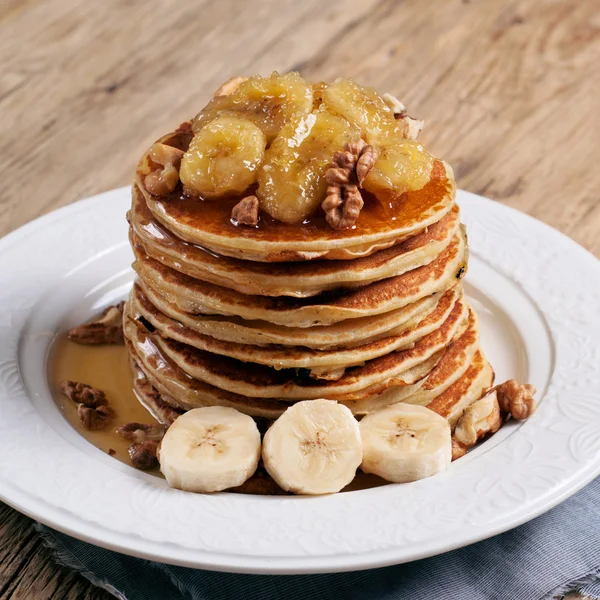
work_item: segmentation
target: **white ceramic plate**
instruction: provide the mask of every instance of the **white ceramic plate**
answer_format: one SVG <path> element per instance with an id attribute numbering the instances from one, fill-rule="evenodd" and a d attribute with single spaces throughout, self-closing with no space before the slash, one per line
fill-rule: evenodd
<path id="1" fill-rule="evenodd" d="M 569 239 L 530 217 L 470 193 L 460 192 L 458 198 L 469 233 L 471 256 L 466 288 L 482 319 L 482 344 L 501 381 L 511 376 L 535 384 L 542 400 L 535 415 L 525 423 L 510 423 L 480 447 L 452 465 L 447 473 L 411 484 L 393 485 L 324 497 L 264 497 L 229 494 L 197 495 L 169 489 L 165 482 L 120 463 L 89 444 L 62 417 L 51 398 L 45 375 L 46 354 L 54 333 L 85 320 L 103 306 L 125 296 L 133 278 L 125 217 L 130 190 L 122 188 L 76 203 L 28 224 L 0 241 L 0 499 L 51 527 L 92 543 L 133 555 L 185 566 L 251 573 L 310 573 L 362 569 L 409 561 L 460 547 L 512 528 L 546 511 L 582 487 L 600 472 L 600 262 Z"/>

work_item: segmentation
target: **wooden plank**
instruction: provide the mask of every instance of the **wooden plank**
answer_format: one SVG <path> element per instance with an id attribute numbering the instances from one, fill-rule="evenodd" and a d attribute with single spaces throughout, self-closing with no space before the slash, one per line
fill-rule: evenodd
<path id="1" fill-rule="evenodd" d="M 34 522 L 0 502 L 0 600 L 38 600 L 66 598 L 73 600 L 107 600 L 113 597 L 105 591 L 95 587 L 82 576 L 67 568 L 57 564 L 49 549 L 45 547 L 33 526 Z"/>
<path id="2" fill-rule="evenodd" d="M 427 119 L 423 142 L 453 166 L 460 186 L 523 210 L 568 234 L 600 256 L 600 171 L 595 166 L 600 128 L 596 107 L 600 92 L 600 69 L 596 68 L 600 47 L 600 6 L 597 0 L 575 3 L 564 0 L 432 0 L 428 2 L 385 0 L 199 0 L 193 3 L 144 0 L 89 2 L 82 0 L 5 0 L 0 5 L 0 149 L 4 175 L 0 193 L 0 236 L 48 211 L 88 195 L 129 183 L 139 153 L 161 134 L 198 111 L 221 81 L 233 75 L 296 69 L 312 80 L 349 76 L 400 97 L 415 115 Z M 0 504 L 0 598 L 107 598 L 82 578 L 54 565 L 49 552 L 34 535 L 30 520 Z"/>

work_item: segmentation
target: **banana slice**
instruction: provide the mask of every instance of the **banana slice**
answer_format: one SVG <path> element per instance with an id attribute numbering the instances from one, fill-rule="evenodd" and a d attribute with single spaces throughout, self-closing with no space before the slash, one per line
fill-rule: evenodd
<path id="1" fill-rule="evenodd" d="M 362 450 L 359 427 L 357 422 L 348 408 L 334 401 L 326 400 L 310 400 L 297 403 L 286 410 L 280 418 L 272 425 L 264 436 L 262 456 L 265 468 L 274 480 L 285 490 L 300 494 L 325 494 L 337 492 L 351 482 L 362 459 Z"/>
<path id="2" fill-rule="evenodd" d="M 266 144 L 266 138 L 260 129 L 249 121 L 235 117 L 223 116 L 210 122 L 194 136 L 187 151 L 181 161 L 179 176 L 184 186 L 193 192 L 205 197 L 212 198 L 225 195 L 240 194 L 256 181 L 256 170 L 263 160 Z"/>
<path id="3" fill-rule="evenodd" d="M 285 124 L 300 119 L 312 110 L 313 100 L 313 93 L 310 85 L 294 72 L 282 75 L 275 72 L 270 77 L 264 78 L 257 75 L 244 80 L 238 77 L 237 85 L 226 87 L 232 91 L 223 96 L 221 87 L 220 94 L 213 98 L 209 103 L 195 118 L 193 124 L 193 132 L 198 132 L 208 123 L 219 116 L 227 114 L 250 120 L 258 126 L 266 136 L 269 143 L 274 139 Z"/>
<path id="4" fill-rule="evenodd" d="M 261 207 L 276 220 L 291 223 L 300 223 L 312 214 L 325 198 L 327 186 L 324 176 L 331 163 L 335 152 L 341 150 L 346 142 L 358 139 L 360 133 L 344 119 L 330 114 L 324 111 L 315 111 L 296 124 L 291 124 L 285 127 L 266 152 L 263 166 L 259 169 L 257 194 Z"/>
<path id="5" fill-rule="evenodd" d="M 328 86 L 321 92 L 323 98 L 322 107 L 332 114 L 340 115 L 359 128 L 367 142 L 376 148 L 378 159 L 363 183 L 363 188 L 379 197 L 384 197 L 389 194 L 398 195 L 407 191 L 421 189 L 429 180 L 433 164 L 433 157 L 416 141 L 407 138 L 407 123 L 395 120 L 393 107 L 373 89 L 357 85 L 352 80 L 342 79 Z"/>
<path id="6" fill-rule="evenodd" d="M 363 187 L 368 191 L 379 196 L 387 193 L 398 195 L 408 191 L 421 189 L 427 184 L 430 178 L 433 165 L 433 158 L 423 147 L 420 143 L 405 138 L 395 133 L 383 139 L 377 144 L 378 158 L 374 165 L 363 182 Z"/>
<path id="7" fill-rule="evenodd" d="M 378 475 L 390 482 L 401 483 L 418 480 L 446 470 L 450 464 L 452 455 L 451 444 L 451 432 L 449 424 L 443 417 L 423 406 L 398 403 L 380 411 L 367 415 L 360 421 L 360 428 L 363 445 L 363 460 L 361 468 L 364 472 Z"/>
<path id="8" fill-rule="evenodd" d="M 252 418 L 231 408 L 214 406 L 193 409 L 178 417 L 167 431 L 159 447 L 158 456 L 161 470 L 171 487 L 194 492 L 215 492 L 241 485 L 255 473 L 260 456 L 261 443 L 259 430 Z"/>
<path id="9" fill-rule="evenodd" d="M 322 106 L 329 112 L 343 117 L 353 124 L 359 127 L 366 140 L 370 144 L 377 142 L 380 138 L 396 128 L 393 112 L 381 96 L 371 88 L 361 86 L 349 79 L 340 79 L 322 90 Z"/>

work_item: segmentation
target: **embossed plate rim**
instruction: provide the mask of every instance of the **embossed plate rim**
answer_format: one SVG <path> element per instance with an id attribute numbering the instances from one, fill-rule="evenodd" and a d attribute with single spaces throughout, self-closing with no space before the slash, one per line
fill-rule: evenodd
<path id="1" fill-rule="evenodd" d="M 260 498 L 231 495 L 197 496 L 171 490 L 127 469 L 114 469 L 75 448 L 45 423 L 28 397 L 19 373 L 18 355 L 22 329 L 33 306 L 61 275 L 126 240 L 125 210 L 129 188 L 116 189 L 66 207 L 34 221 L 0 240 L 0 353 L 0 485 L 0 498 L 33 518 L 86 541 L 129 554 L 185 566 L 251 573 L 314 573 L 371 568 L 425 557 L 475 542 L 518 525 L 546 511 L 582 487 L 600 472 L 600 405 L 586 400 L 597 395 L 600 387 L 600 262 L 561 233 L 514 210 L 461 190 L 458 196 L 474 252 L 523 288 L 543 314 L 557 346 L 555 371 L 538 414 L 501 442 L 471 461 L 459 462 L 451 473 L 406 486 L 392 486 L 322 498 Z M 388 528 L 398 526 L 397 499 L 407 507 L 420 506 L 425 522 L 404 522 L 395 539 Z M 164 515 L 162 539 L 151 528 L 158 514 Z M 434 500 L 444 485 L 444 503 Z M 457 511 L 461 500 L 467 503 L 468 510 Z M 180 522 L 168 514 L 175 506 Z M 196 526 L 183 529 L 186 519 Z"/>

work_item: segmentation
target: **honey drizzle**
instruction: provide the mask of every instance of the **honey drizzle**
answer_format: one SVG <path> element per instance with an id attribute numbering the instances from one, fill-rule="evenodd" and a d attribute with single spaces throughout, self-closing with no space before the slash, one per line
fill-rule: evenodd
<path id="1" fill-rule="evenodd" d="M 63 334 L 56 339 L 51 349 L 48 362 L 48 376 L 54 399 L 68 422 L 92 444 L 108 454 L 111 449 L 115 451 L 114 458 L 130 465 L 128 449 L 131 442 L 121 437 L 116 431 L 117 427 L 128 422 L 154 423 L 158 422 L 138 400 L 133 391 L 131 372 L 129 366 L 129 358 L 125 345 L 82 346 L 71 341 Z M 77 405 L 58 391 L 58 383 L 66 379 L 85 383 L 105 392 L 111 408 L 114 412 L 114 417 L 109 426 L 99 431 L 89 431 L 83 428 L 77 414 Z"/>
<path id="2" fill-rule="evenodd" d="M 104 452 L 114 451 L 113 457 L 130 466 L 128 448 L 131 442 L 121 437 L 116 431 L 117 427 L 128 422 L 157 423 L 156 419 L 139 401 L 133 391 L 128 351 L 124 345 L 83 346 L 70 341 L 64 333 L 57 337 L 50 350 L 47 368 L 49 384 L 55 401 L 65 418 L 77 432 L 89 442 Z M 59 392 L 57 383 L 66 379 L 86 383 L 104 391 L 115 414 L 113 421 L 105 429 L 97 431 L 89 431 L 83 428 L 78 417 L 75 403 Z M 385 485 L 386 482 L 378 477 L 357 471 L 356 477 L 343 491 L 353 491 Z M 152 469 L 149 473 L 161 477 L 159 469 Z"/>
<path id="3" fill-rule="evenodd" d="M 428 212 L 437 212 L 443 207 L 446 196 L 451 192 L 452 186 L 446 175 L 446 168 L 440 160 L 434 160 L 430 181 L 421 189 L 398 194 L 390 194 L 385 197 L 376 197 L 365 190 L 361 192 L 365 201 L 357 222 L 351 229 L 335 230 L 326 222 L 324 213 L 318 210 L 301 224 L 290 224 L 277 221 L 261 210 L 258 228 L 232 225 L 230 218 L 232 209 L 242 197 L 255 191 L 256 185 L 240 196 L 210 200 L 184 194 L 180 183 L 172 193 L 164 197 L 153 197 L 155 210 L 189 228 L 226 237 L 248 238 L 268 242 L 350 239 L 400 228 L 404 224 L 413 222 Z M 186 150 L 191 138 L 187 133 L 176 132 L 160 139 L 164 143 Z M 157 167 L 146 155 L 138 167 L 138 178 L 142 182 L 146 174 Z"/>

